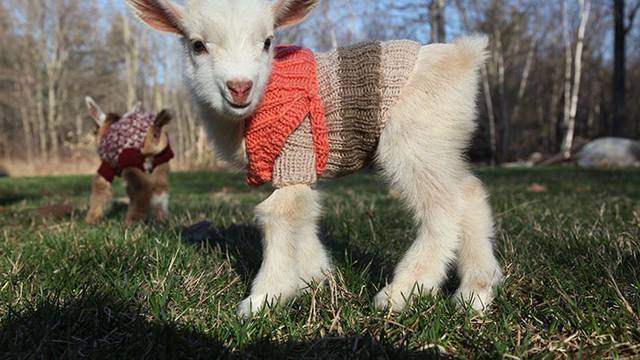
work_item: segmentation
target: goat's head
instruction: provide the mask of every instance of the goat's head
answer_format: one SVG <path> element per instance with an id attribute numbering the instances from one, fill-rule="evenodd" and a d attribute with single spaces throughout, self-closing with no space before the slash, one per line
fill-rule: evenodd
<path id="1" fill-rule="evenodd" d="M 173 116 L 170 110 L 165 109 L 156 115 L 153 125 L 147 133 L 141 151 L 144 156 L 155 156 L 164 150 L 168 144 L 167 126 L 171 121 Z M 96 142 L 99 145 L 102 139 L 106 134 L 110 126 L 121 120 L 122 116 L 115 113 L 104 113 L 100 107 L 91 97 L 87 96 L 85 102 L 90 115 L 96 126 L 95 130 Z M 125 116 L 142 111 L 142 104 L 138 101 Z"/>
<path id="2" fill-rule="evenodd" d="M 252 115 L 262 98 L 270 75 L 273 52 L 274 30 L 297 24 L 305 19 L 319 0 L 277 0 L 273 2 L 266 0 L 188 0 L 185 8 L 173 3 L 169 0 L 127 0 L 141 20 L 154 29 L 179 35 L 184 48 L 185 75 L 192 90 L 198 101 L 214 109 L 219 115 L 229 118 L 242 119 Z"/>

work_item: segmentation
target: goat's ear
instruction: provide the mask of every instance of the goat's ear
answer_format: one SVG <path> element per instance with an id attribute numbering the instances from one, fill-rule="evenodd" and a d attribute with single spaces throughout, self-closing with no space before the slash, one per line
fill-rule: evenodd
<path id="1" fill-rule="evenodd" d="M 164 129 L 171 121 L 173 117 L 172 113 L 169 109 L 164 109 L 158 113 L 155 119 L 154 123 L 152 127 L 153 136 L 157 138 L 158 137 L 162 136 Z M 162 148 L 163 148 L 167 145 L 163 145 Z"/>
<path id="2" fill-rule="evenodd" d="M 158 113 L 154 122 L 154 127 L 160 129 L 165 126 L 169 124 L 173 117 L 173 116 L 171 111 L 167 109 L 163 109 L 160 113 Z"/>
<path id="3" fill-rule="evenodd" d="M 163 32 L 175 33 L 182 36 L 186 35 L 184 30 L 183 17 L 184 11 L 182 7 L 173 3 L 169 0 L 127 0 L 128 4 L 133 8 L 137 17 L 153 29 Z"/>
<path id="4" fill-rule="evenodd" d="M 274 19 L 274 27 L 277 29 L 295 25 L 305 20 L 318 3 L 318 0 L 279 0 L 273 5 Z"/>
<path id="5" fill-rule="evenodd" d="M 102 126 L 106 120 L 107 116 L 95 102 L 91 97 L 87 96 L 86 98 L 85 96 L 85 103 L 88 109 L 90 115 L 95 122 L 98 127 Z"/>
<path id="6" fill-rule="evenodd" d="M 114 113 L 108 113 L 106 116 L 105 124 L 111 125 L 114 124 L 119 121 L 122 117 L 121 115 Z"/>

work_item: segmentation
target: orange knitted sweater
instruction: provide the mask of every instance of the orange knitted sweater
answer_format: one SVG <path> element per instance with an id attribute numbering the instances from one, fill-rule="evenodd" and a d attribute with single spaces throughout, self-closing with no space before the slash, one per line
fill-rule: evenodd
<path id="1" fill-rule="evenodd" d="M 259 186 L 272 180 L 274 164 L 286 143 L 289 136 L 300 126 L 307 116 L 310 116 L 313 142 L 316 158 L 316 172 L 318 176 L 322 175 L 327 164 L 329 146 L 327 129 L 323 105 L 318 92 L 317 65 L 314 55 L 309 49 L 293 46 L 276 46 L 271 76 L 263 99 L 255 114 L 247 120 L 245 130 L 246 151 L 248 158 L 248 171 L 247 182 L 253 186 Z"/>

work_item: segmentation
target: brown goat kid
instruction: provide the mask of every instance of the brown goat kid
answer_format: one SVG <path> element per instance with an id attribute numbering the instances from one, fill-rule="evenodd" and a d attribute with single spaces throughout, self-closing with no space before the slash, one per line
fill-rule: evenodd
<path id="1" fill-rule="evenodd" d="M 105 208 L 111 196 L 111 183 L 118 174 L 124 178 L 130 201 L 126 221 L 128 225 L 143 221 L 149 217 L 153 222 L 166 222 L 169 218 L 169 185 L 168 178 L 170 171 L 169 161 L 174 155 L 170 146 L 166 127 L 171 120 L 171 113 L 166 109 L 156 115 L 140 111 L 139 106 L 122 116 L 114 113 L 105 114 L 92 98 L 88 97 L 85 100 L 90 114 L 97 126 L 96 141 L 102 164 L 92 182 L 92 189 L 89 212 L 85 220 L 89 224 L 97 224 L 104 218 Z"/>

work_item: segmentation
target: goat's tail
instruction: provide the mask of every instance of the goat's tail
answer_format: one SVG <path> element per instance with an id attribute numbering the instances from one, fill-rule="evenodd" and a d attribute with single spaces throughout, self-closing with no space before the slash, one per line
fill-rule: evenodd
<path id="1" fill-rule="evenodd" d="M 461 62 L 467 63 L 467 64 L 474 69 L 478 69 L 485 61 L 487 57 L 487 49 L 489 41 L 488 37 L 486 35 L 478 34 L 460 37 L 454 41 L 454 45 L 459 51 L 458 55 Z"/>

